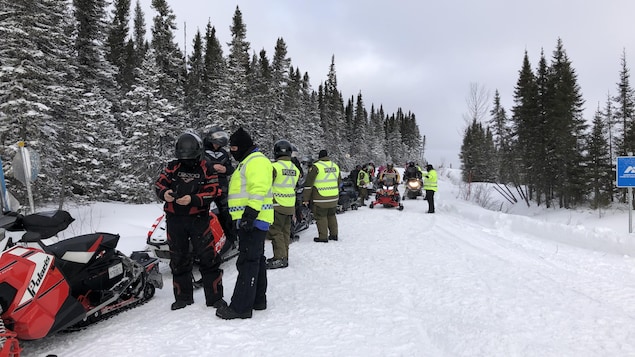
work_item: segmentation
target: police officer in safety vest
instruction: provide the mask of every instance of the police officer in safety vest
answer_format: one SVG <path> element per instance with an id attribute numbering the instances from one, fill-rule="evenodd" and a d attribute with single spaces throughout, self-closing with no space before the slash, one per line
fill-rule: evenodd
<path id="1" fill-rule="evenodd" d="M 267 308 L 266 299 L 267 282 L 266 267 L 266 259 L 264 255 L 264 244 L 267 232 L 274 218 L 272 191 L 273 169 L 271 162 L 254 144 L 251 137 L 243 128 L 239 128 L 230 137 L 230 153 L 239 163 L 230 179 L 228 191 L 228 205 L 231 216 L 237 227 L 237 232 L 239 239 L 239 255 L 236 262 L 238 274 L 230 305 L 217 308 L 216 315 L 224 319 L 251 318 L 253 310 L 263 310 Z"/>
<path id="2" fill-rule="evenodd" d="M 427 213 L 435 213 L 435 209 L 434 196 L 435 192 L 438 190 L 437 183 L 437 173 L 431 164 L 426 165 L 427 173 L 423 174 L 424 180 L 423 189 L 425 190 L 426 194 L 424 199 L 428 201 L 428 209 Z"/>
<path id="3" fill-rule="evenodd" d="M 274 214 L 274 220 L 267 234 L 267 239 L 271 239 L 273 251 L 273 257 L 267 260 L 266 269 L 286 268 L 288 264 L 289 247 L 291 239 L 291 227 L 293 215 L 295 213 L 296 195 L 296 188 L 300 175 L 299 170 L 291 159 L 293 149 L 291 143 L 286 140 L 279 140 L 274 145 L 274 156 L 276 160 L 273 164 L 273 183 L 272 187 Z"/>
<path id="4" fill-rule="evenodd" d="M 315 242 L 321 242 L 326 243 L 330 240 L 338 241 L 338 225 L 336 215 L 337 205 L 339 197 L 339 189 L 341 182 L 340 170 L 339 166 L 330 160 L 326 150 L 320 150 L 318 159 L 310 169 L 305 182 L 303 196 L 304 205 L 313 202 L 313 210 L 318 230 L 318 237 L 313 238 Z"/>

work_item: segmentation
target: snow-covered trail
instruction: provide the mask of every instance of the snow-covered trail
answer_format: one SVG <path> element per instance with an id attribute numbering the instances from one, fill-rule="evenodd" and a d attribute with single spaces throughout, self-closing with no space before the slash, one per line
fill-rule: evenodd
<path id="1" fill-rule="evenodd" d="M 253 319 L 224 321 L 214 316 L 214 309 L 205 307 L 201 290 L 195 293 L 196 304 L 175 312 L 168 310 L 173 298 L 169 273 L 164 278 L 166 286 L 148 303 L 76 333 L 58 335 L 23 343 L 25 356 L 42 356 L 54 352 L 57 356 L 130 355 L 130 356 L 635 356 L 635 269 L 631 258 L 550 241 L 550 231 L 569 231 L 573 240 L 590 235 L 584 229 L 570 229 L 554 223 L 544 224 L 526 217 L 516 217 L 490 212 L 452 198 L 452 193 L 440 194 L 436 215 L 425 214 L 427 203 L 421 200 L 405 200 L 403 212 L 392 208 L 365 207 L 338 215 L 340 242 L 314 243 L 315 225 L 301 233 L 300 241 L 290 246 L 290 268 L 269 271 L 268 310 L 255 312 Z M 121 206 L 115 213 L 123 217 L 133 217 L 129 210 L 149 210 L 137 213 L 136 219 L 121 219 L 120 231 L 145 233 L 156 215 L 156 206 Z M 225 299 L 230 299 L 237 273 L 233 261 L 224 264 Z M 130 239 L 122 233 L 122 252 L 144 248 L 144 239 Z M 271 245 L 267 241 L 267 256 L 271 256 Z M 532 224 L 536 229 L 521 229 Z"/>

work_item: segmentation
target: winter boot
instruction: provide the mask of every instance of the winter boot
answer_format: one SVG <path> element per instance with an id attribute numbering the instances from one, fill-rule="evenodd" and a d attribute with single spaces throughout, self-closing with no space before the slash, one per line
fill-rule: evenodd
<path id="1" fill-rule="evenodd" d="M 225 307 L 221 307 L 216 310 L 216 316 L 226 320 L 229 320 L 239 318 L 244 319 L 253 317 L 252 316 L 252 310 L 247 310 L 246 312 L 240 313 L 239 313 L 235 311 L 229 306 L 223 306 Z"/>
<path id="2" fill-rule="evenodd" d="M 194 301 L 192 300 L 185 301 L 183 300 L 178 300 L 171 304 L 171 310 L 176 310 L 181 309 L 185 307 L 194 303 Z"/>
<path id="3" fill-rule="evenodd" d="M 314 242 L 327 243 L 328 243 L 328 238 L 326 239 L 321 239 L 318 237 L 314 237 Z"/>
<path id="4" fill-rule="evenodd" d="M 288 258 L 283 258 L 279 259 L 275 259 L 266 262 L 266 269 L 273 269 L 284 268 L 288 267 Z"/>
<path id="5" fill-rule="evenodd" d="M 338 236 L 336 235 L 329 235 L 328 238 L 328 240 L 338 241 Z"/>

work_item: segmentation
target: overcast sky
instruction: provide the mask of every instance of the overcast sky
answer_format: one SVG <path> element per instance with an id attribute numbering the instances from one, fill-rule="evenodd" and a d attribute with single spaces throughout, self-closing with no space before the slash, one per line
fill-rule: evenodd
<path id="1" fill-rule="evenodd" d="M 585 101 L 585 116 L 590 119 L 600 103 L 603 108 L 608 94 L 615 95 L 619 76 L 621 55 L 625 49 L 628 68 L 635 62 L 635 0 L 584 1 L 572 0 L 541 0 L 527 1 L 505 0 L 446 0 L 442 1 L 408 0 L 237 0 L 167 0 L 177 17 L 178 31 L 175 38 L 183 47 L 185 22 L 187 26 L 187 47 L 189 51 L 194 33 L 199 28 L 203 33 L 209 20 L 216 29 L 218 38 L 227 53 L 232 18 L 237 5 L 242 13 L 252 53 L 265 49 L 271 59 L 278 37 L 284 38 L 292 65 L 309 74 L 314 90 L 326 79 L 331 59 L 334 55 L 339 89 L 346 100 L 361 91 L 366 107 L 383 105 L 385 112 L 394 113 L 398 108 L 415 114 L 422 134 L 426 137 L 426 159 L 433 164 L 459 166 L 459 153 L 468 110 L 466 100 L 470 92 L 470 84 L 474 83 L 493 94 L 498 89 L 505 109 L 511 114 L 514 88 L 526 49 L 533 68 L 537 65 L 542 49 L 549 62 L 558 38 L 562 39 L 566 51 L 578 76 L 578 81 Z M 140 0 L 148 19 L 155 15 L 148 0 Z M 153 22 L 147 20 L 148 33 Z"/>

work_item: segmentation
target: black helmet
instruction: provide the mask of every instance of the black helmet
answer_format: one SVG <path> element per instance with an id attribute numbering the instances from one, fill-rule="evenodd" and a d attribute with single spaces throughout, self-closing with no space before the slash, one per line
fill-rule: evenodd
<path id="1" fill-rule="evenodd" d="M 204 141 L 204 146 L 207 148 L 212 148 L 212 145 L 215 144 L 221 147 L 227 146 L 229 142 L 229 134 L 218 126 L 212 126 L 205 136 Z"/>
<path id="2" fill-rule="evenodd" d="M 286 140 L 282 139 L 283 140 L 278 140 L 274 145 L 274 156 L 276 159 L 282 156 L 291 156 L 292 154 L 292 146 L 290 142 Z"/>
<path id="3" fill-rule="evenodd" d="M 201 159 L 203 152 L 203 144 L 198 134 L 191 132 L 187 132 L 180 135 L 177 141 L 175 148 L 175 154 L 176 158 L 180 160 L 191 159 Z"/>
<path id="4" fill-rule="evenodd" d="M 414 161 L 410 161 L 408 164 L 409 167 L 415 167 L 415 165 Z"/>

